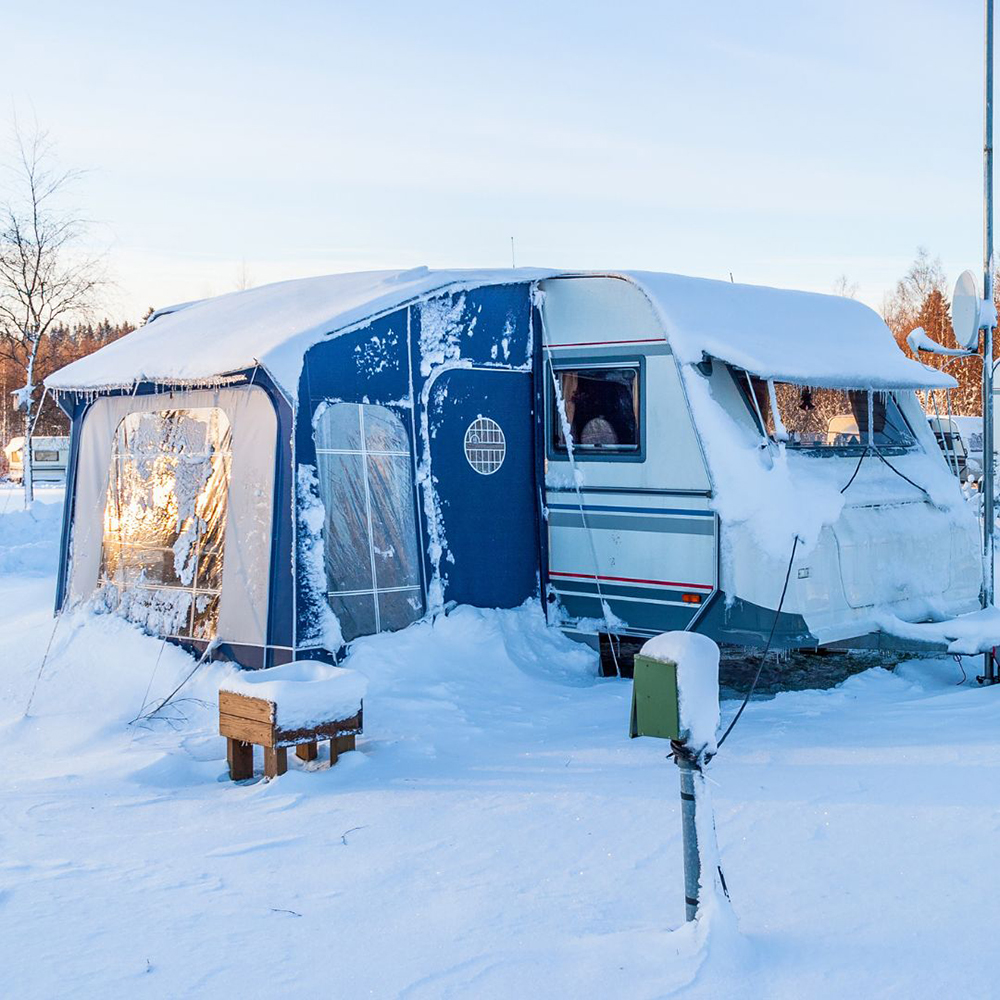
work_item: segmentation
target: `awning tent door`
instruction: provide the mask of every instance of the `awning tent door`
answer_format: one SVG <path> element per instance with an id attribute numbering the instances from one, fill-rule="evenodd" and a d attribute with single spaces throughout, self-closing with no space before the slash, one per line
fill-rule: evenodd
<path id="1" fill-rule="evenodd" d="M 71 603 L 96 599 L 104 608 L 116 609 L 157 634 L 262 646 L 266 645 L 277 421 L 272 403 L 265 392 L 254 385 L 206 390 L 97 398 L 90 406 L 82 423 L 77 470 L 68 593 Z"/>

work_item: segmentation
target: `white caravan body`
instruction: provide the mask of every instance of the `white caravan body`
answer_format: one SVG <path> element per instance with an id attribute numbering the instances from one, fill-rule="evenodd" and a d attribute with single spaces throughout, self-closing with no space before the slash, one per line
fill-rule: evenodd
<path id="1" fill-rule="evenodd" d="M 667 275 L 634 274 L 558 276 L 540 282 L 538 299 L 543 341 L 545 474 L 550 619 L 584 636 L 603 632 L 643 636 L 674 628 L 698 629 L 722 641 L 760 646 L 774 628 L 774 646 L 887 645 L 879 624 L 894 616 L 909 622 L 938 620 L 976 609 L 982 580 L 978 522 L 947 465 L 914 391 L 919 388 L 952 386 L 953 379 L 903 356 L 877 314 L 854 300 Z"/>

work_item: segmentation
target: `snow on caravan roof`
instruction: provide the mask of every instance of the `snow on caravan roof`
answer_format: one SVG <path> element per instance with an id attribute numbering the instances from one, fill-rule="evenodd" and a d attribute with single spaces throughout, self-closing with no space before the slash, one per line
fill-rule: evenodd
<path id="1" fill-rule="evenodd" d="M 326 336 L 439 289 L 504 284 L 542 279 L 552 273 L 541 269 L 465 270 L 432 270 L 422 267 L 404 271 L 380 271 L 348 273 L 280 282 L 160 310 L 145 326 L 47 377 L 45 384 L 53 390 L 96 390 L 131 386 L 142 380 L 170 384 L 202 384 L 261 364 L 291 398 L 296 394 L 303 357 L 308 349 Z"/>
<path id="2" fill-rule="evenodd" d="M 528 268 L 495 270 L 415 270 L 358 272 L 286 281 L 160 310 L 144 327 L 47 377 L 45 385 L 54 390 L 97 390 L 131 386 L 142 380 L 170 384 L 209 384 L 223 377 L 261 364 L 290 397 L 295 397 L 303 357 L 309 348 L 327 336 L 439 290 L 532 281 L 557 275 L 586 277 L 587 273 Z M 619 276 L 636 284 L 650 297 L 659 314 L 672 347 L 679 360 L 694 363 L 709 355 L 761 375 L 816 385 L 912 388 L 956 385 L 953 379 L 904 356 L 885 325 L 871 309 L 855 301 L 831 296 L 650 272 L 618 272 Z"/>
<path id="3" fill-rule="evenodd" d="M 644 290 L 657 308 L 675 354 L 681 362 L 698 363 L 706 354 L 762 376 L 817 386 L 860 388 L 901 388 L 954 387 L 958 383 L 945 373 L 927 367 L 903 354 L 885 323 L 872 309 L 857 301 L 842 297 L 651 272 L 629 272 L 626 276 Z"/>

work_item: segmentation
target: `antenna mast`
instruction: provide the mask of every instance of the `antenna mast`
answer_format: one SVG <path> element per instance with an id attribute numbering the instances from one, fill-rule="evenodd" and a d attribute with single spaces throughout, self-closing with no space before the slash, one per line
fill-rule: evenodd
<path id="1" fill-rule="evenodd" d="M 995 487 L 994 470 L 993 326 L 988 323 L 983 329 L 983 436 L 984 458 L 983 495 L 983 546 L 984 572 L 982 602 L 984 607 L 993 607 L 995 591 L 994 552 L 995 521 L 994 498 Z M 983 295 L 986 302 L 993 302 L 993 138 L 994 0 L 985 0 L 984 73 L 984 148 L 983 152 L 984 190 L 984 268 Z M 993 654 L 991 650 L 985 654 L 983 681 L 988 684 L 996 683 L 997 679 Z"/>

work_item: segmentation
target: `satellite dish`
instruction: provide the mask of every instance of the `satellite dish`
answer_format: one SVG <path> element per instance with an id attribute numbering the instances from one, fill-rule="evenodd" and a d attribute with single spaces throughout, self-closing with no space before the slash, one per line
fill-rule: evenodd
<path id="1" fill-rule="evenodd" d="M 952 301 L 951 314 L 952 329 L 957 343 L 961 346 L 971 350 L 978 346 L 980 323 L 980 299 L 975 275 L 967 269 L 959 277 L 956 283 Z"/>

